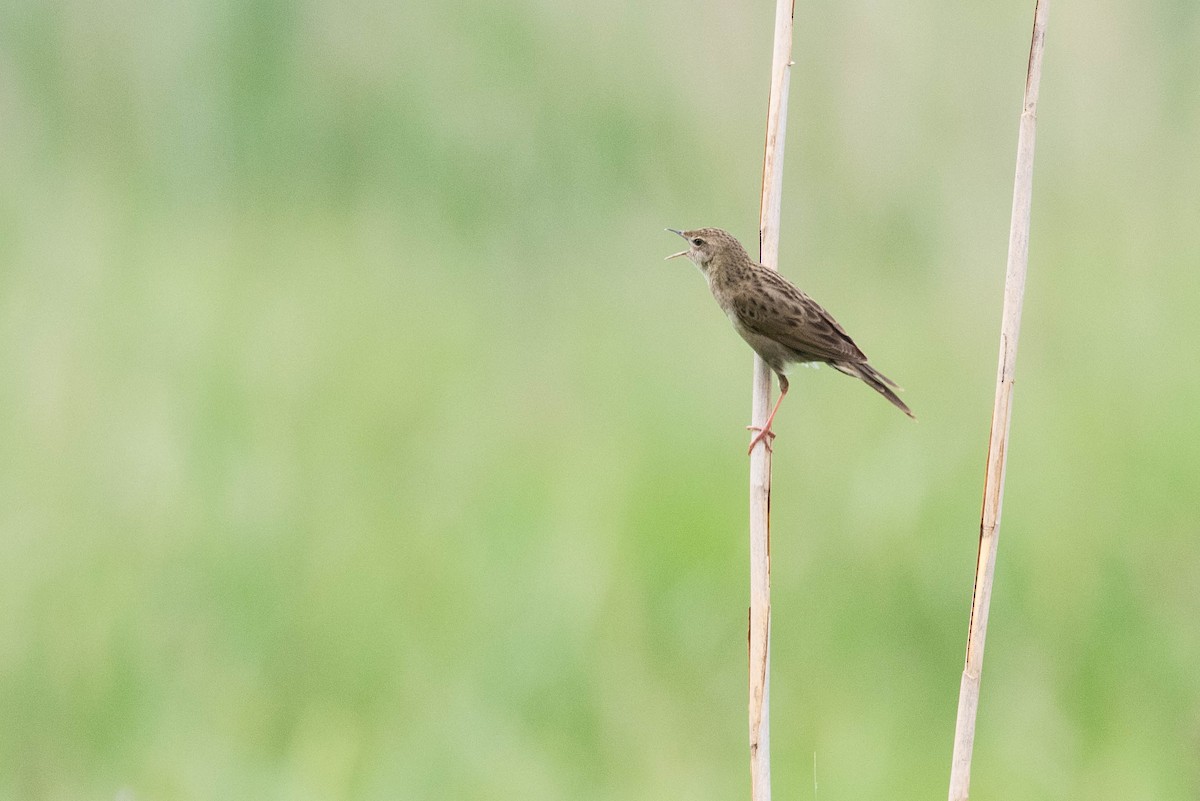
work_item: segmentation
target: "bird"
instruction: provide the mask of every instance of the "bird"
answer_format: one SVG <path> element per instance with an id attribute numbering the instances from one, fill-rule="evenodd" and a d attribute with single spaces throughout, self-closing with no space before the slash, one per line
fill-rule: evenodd
<path id="1" fill-rule="evenodd" d="M 748 454 L 762 441 L 770 452 L 775 434 L 770 428 L 789 387 L 786 373 L 792 364 L 825 363 L 843 373 L 860 379 L 915 421 L 915 415 L 895 393 L 900 387 L 869 364 L 868 359 L 842 327 L 823 307 L 777 272 L 753 260 L 738 240 L 725 230 L 710 227 L 691 230 L 665 229 L 687 240 L 688 248 L 665 258 L 688 257 L 705 277 L 711 292 L 737 332 L 774 372 L 779 382 L 780 394 L 763 427 L 747 426 L 749 430 L 757 432 L 751 441 Z"/>

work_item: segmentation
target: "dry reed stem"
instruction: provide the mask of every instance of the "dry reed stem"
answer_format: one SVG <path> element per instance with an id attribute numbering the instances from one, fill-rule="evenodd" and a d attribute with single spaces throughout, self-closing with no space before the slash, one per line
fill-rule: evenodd
<path id="1" fill-rule="evenodd" d="M 962 677 L 951 770 L 949 801 L 967 801 L 984 649 L 998 540 L 1010 422 L 1015 363 L 1027 269 L 1037 104 L 1044 44 L 1047 0 L 1037 0 L 1023 107 L 1020 121 L 996 389 L 986 469 L 975 585 L 971 609 L 964 671 Z"/>
<path id="2" fill-rule="evenodd" d="M 771 459 L 767 441 L 753 449 L 750 459 L 750 603 L 748 641 L 749 659 L 749 735 L 752 801 L 769 801 L 771 796 L 769 722 L 770 630 L 771 625 L 769 527 Z M 777 0 L 770 90 L 765 143 L 759 231 L 760 248 L 759 261 L 768 267 L 777 268 L 779 245 L 783 163 L 793 26 L 794 0 Z M 770 400 L 771 374 L 766 364 L 756 354 L 754 361 L 752 424 L 760 428 L 765 424 Z"/>

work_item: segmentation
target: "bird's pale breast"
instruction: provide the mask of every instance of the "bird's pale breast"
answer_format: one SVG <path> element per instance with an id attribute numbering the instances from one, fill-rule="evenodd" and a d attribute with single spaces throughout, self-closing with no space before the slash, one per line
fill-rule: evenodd
<path id="1" fill-rule="evenodd" d="M 777 373 L 787 373 L 788 365 L 798 362 L 794 352 L 772 339 L 752 331 L 745 327 L 734 313 L 727 312 L 735 330 L 766 363 Z"/>

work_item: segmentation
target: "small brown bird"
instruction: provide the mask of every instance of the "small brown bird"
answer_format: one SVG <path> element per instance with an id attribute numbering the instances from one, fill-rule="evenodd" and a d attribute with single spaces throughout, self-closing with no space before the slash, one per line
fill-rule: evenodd
<path id="1" fill-rule="evenodd" d="M 893 391 L 897 385 L 868 364 L 867 358 L 830 314 L 812 299 L 776 272 L 752 260 L 738 240 L 721 228 L 704 228 L 688 231 L 665 229 L 684 238 L 690 248 L 667 257 L 687 256 L 704 274 L 713 295 L 740 335 L 776 374 L 780 385 L 780 395 L 763 428 L 747 427 L 758 432 L 751 442 L 749 452 L 762 440 L 770 451 L 772 421 L 789 387 L 785 374 L 790 364 L 823 362 L 848 375 L 859 378 L 914 420 L 915 416 Z"/>

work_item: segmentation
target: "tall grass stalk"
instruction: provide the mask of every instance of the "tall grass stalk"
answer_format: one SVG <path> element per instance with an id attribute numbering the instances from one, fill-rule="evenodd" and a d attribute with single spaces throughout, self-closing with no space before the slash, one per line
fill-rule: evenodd
<path id="1" fill-rule="evenodd" d="M 769 722 L 770 630 L 771 626 L 769 528 L 771 476 L 771 455 L 768 441 L 753 449 L 750 459 L 750 604 L 748 642 L 749 658 L 749 735 L 752 801 L 769 801 L 771 795 Z M 793 28 L 794 0 L 777 0 L 770 88 L 765 143 L 760 213 L 759 261 L 768 267 L 777 268 L 779 245 L 783 164 Z M 756 355 L 754 361 L 752 408 L 752 426 L 765 426 L 770 400 L 771 373 L 764 361 Z"/>
<path id="2" fill-rule="evenodd" d="M 968 633 L 965 667 L 962 675 L 949 789 L 949 801 L 966 801 L 968 795 L 984 648 L 998 541 L 1010 423 L 1015 364 L 1027 267 L 1037 104 L 1042 62 L 1048 0 L 1037 0 L 1023 106 L 1020 122 L 996 388 L 985 476 L 979 547 Z"/>

